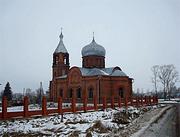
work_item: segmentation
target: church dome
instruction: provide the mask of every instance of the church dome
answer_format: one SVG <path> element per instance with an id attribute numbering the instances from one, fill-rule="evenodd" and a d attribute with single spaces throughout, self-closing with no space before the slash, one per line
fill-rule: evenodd
<path id="1" fill-rule="evenodd" d="M 93 38 L 92 42 L 84 47 L 83 48 L 81 52 L 83 57 L 86 56 L 94 55 L 99 56 L 104 56 L 105 58 L 105 54 L 106 52 L 104 47 L 100 45 L 95 42 L 94 37 Z"/>
<path id="2" fill-rule="evenodd" d="M 59 43 L 55 51 L 53 52 L 56 53 L 68 53 L 68 52 L 63 42 L 63 36 L 62 31 L 61 29 L 61 33 L 59 37 L 60 39 Z"/>

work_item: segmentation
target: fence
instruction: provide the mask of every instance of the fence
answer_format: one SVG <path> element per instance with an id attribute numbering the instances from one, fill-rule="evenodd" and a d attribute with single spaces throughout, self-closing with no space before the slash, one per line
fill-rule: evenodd
<path id="1" fill-rule="evenodd" d="M 94 97 L 93 100 L 93 104 L 92 106 L 88 106 L 88 102 L 87 98 L 83 98 L 82 101 L 83 106 L 79 107 L 77 107 L 76 99 L 73 97 L 71 100 L 71 106 L 69 107 L 63 108 L 63 100 L 60 96 L 58 99 L 58 107 L 55 109 L 47 109 L 47 102 L 46 97 L 43 97 L 42 100 L 42 109 L 40 110 L 30 110 L 28 109 L 29 101 L 28 97 L 26 96 L 23 101 L 23 111 L 13 112 L 8 112 L 7 110 L 8 102 L 6 97 L 3 97 L 2 104 L 2 111 L 0 114 L 0 119 L 3 120 L 15 118 L 26 118 L 34 116 L 47 116 L 51 114 L 62 114 L 66 112 L 70 112 L 75 113 L 79 111 L 87 112 L 87 111 L 91 110 L 95 111 L 100 110 L 98 109 L 104 110 L 107 108 L 113 108 L 117 107 L 121 108 L 123 106 L 127 107 L 129 106 L 133 106 L 140 107 L 150 105 L 154 105 L 158 103 L 158 99 L 156 96 L 150 97 L 152 96 L 138 97 L 124 98 L 119 97 L 115 99 L 113 96 L 109 99 L 108 99 L 105 97 L 102 98 L 102 102 L 103 103 L 99 104 L 98 103 L 97 97 Z"/>

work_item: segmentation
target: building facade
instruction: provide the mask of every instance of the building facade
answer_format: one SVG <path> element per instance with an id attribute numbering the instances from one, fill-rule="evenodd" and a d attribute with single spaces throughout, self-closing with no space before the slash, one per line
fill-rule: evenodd
<path id="1" fill-rule="evenodd" d="M 105 48 L 95 42 L 94 36 L 91 43 L 82 48 L 82 67 L 75 66 L 70 68 L 69 58 L 69 54 L 63 42 L 63 35 L 61 31 L 60 37 L 60 41 L 53 55 L 52 75 L 52 79 L 50 82 L 50 99 L 56 102 L 59 96 L 63 98 L 67 102 L 71 100 L 72 96 L 74 96 L 77 102 L 82 102 L 83 97 L 87 97 L 89 103 L 92 101 L 94 97 L 97 97 L 99 103 L 101 102 L 103 97 L 110 98 L 113 96 L 116 98 L 120 97 L 123 98 L 132 96 L 132 81 L 133 79 L 128 76 L 123 72 L 121 68 L 117 66 L 108 68 L 105 67 L 105 55 L 106 53 Z"/>

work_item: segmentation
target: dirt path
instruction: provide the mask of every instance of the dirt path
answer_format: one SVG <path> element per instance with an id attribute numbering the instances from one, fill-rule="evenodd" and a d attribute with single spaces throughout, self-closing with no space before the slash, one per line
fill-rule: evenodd
<path id="1" fill-rule="evenodd" d="M 143 132 L 140 137 L 145 137 L 143 136 L 148 137 L 177 137 L 176 132 L 177 115 L 176 111 L 176 107 L 172 107 L 172 108 L 168 110 L 164 113 L 160 119 L 154 123 Z"/>
<path id="2" fill-rule="evenodd" d="M 153 117 L 157 115 L 164 109 L 166 108 L 157 108 L 159 109 L 154 109 L 147 112 L 142 115 L 138 118 L 131 123 L 133 124 L 128 125 L 126 128 L 117 130 L 112 133 L 109 135 L 107 136 L 113 136 L 124 137 L 128 137 L 132 136 L 135 132 L 139 131 L 141 128 L 146 127 L 147 124 L 148 126 L 150 119 L 151 121 Z"/>
<path id="3" fill-rule="evenodd" d="M 177 137 L 180 137 L 180 104 L 177 104 L 176 106 L 177 110 L 176 108 L 177 117 L 176 122 L 177 122 L 176 127 L 176 131 Z"/>

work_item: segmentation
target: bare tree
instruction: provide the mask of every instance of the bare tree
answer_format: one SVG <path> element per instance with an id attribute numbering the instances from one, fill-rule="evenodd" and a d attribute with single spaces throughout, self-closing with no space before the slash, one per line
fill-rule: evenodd
<path id="1" fill-rule="evenodd" d="M 159 66 L 158 65 L 154 65 L 151 69 L 151 70 L 153 74 L 152 78 L 152 82 L 154 85 L 154 89 L 157 97 L 157 90 L 158 76 Z"/>
<path id="2" fill-rule="evenodd" d="M 42 82 L 40 82 L 40 88 L 39 88 L 36 90 L 37 94 L 37 103 L 40 104 L 41 107 L 42 102 L 42 98 L 44 94 L 43 87 L 42 86 Z"/>
<path id="3" fill-rule="evenodd" d="M 169 100 L 170 100 L 172 88 L 175 86 L 176 82 L 178 82 L 179 75 L 177 70 L 176 69 L 174 65 L 169 65 L 168 68 L 169 66 L 169 71 L 168 75 L 169 73 L 167 83 L 167 88 Z"/>
<path id="4" fill-rule="evenodd" d="M 172 65 L 164 65 L 159 67 L 159 71 L 158 75 L 159 79 L 163 86 L 164 95 L 164 99 L 168 98 L 167 97 L 167 94 L 170 100 L 170 91 L 171 87 L 175 85 L 175 84 L 178 80 L 178 72 L 177 72 L 175 67 L 173 66 L 175 65 L 170 64 Z"/>

